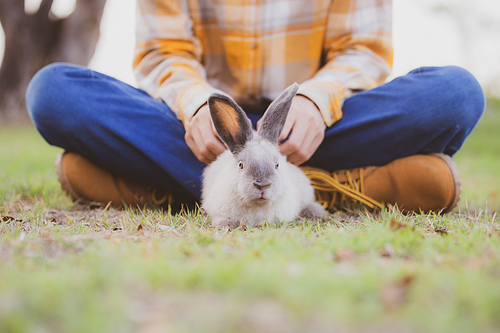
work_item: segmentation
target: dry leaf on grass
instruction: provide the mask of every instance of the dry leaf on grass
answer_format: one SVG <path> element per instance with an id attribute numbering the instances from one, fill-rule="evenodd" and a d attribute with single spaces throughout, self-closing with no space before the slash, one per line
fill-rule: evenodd
<path id="1" fill-rule="evenodd" d="M 2 216 L 2 222 L 9 222 L 15 220 L 15 218 L 11 216 Z"/>
<path id="2" fill-rule="evenodd" d="M 335 254 L 335 259 L 338 261 L 342 261 L 351 260 L 355 258 L 356 256 L 356 252 L 353 250 L 349 248 L 341 248 L 337 250 Z"/>
<path id="3" fill-rule="evenodd" d="M 142 223 L 138 225 L 136 229 L 136 233 L 137 232 L 141 235 L 143 236 L 146 235 L 146 230 L 142 224 Z"/>
<path id="4" fill-rule="evenodd" d="M 380 294 L 382 304 L 387 311 L 393 311 L 397 309 L 402 306 L 405 302 L 407 298 L 408 291 L 411 284 L 415 277 L 411 275 L 408 275 L 397 281 L 386 284 L 382 286 Z"/>
<path id="5" fill-rule="evenodd" d="M 20 222 L 24 221 L 21 219 L 17 219 L 14 217 L 6 215 L 1 217 L 1 221 L 4 222 L 9 223 L 14 221 L 15 222 Z"/>
<path id="6" fill-rule="evenodd" d="M 390 258 L 395 256 L 396 254 L 396 253 L 392 245 L 390 244 L 386 244 L 385 243 L 384 248 L 381 253 L 381 256 L 384 257 Z"/>
<path id="7" fill-rule="evenodd" d="M 393 218 L 390 222 L 390 227 L 393 229 L 398 230 L 402 230 L 408 228 L 409 228 L 409 226 L 403 223 L 399 222 L 394 219 Z M 412 230 L 415 228 L 411 228 Z"/>
<path id="8" fill-rule="evenodd" d="M 447 235 L 448 234 L 448 230 L 445 228 L 435 228 L 435 230 L 434 231 L 439 234 L 443 235 Z"/>
<path id="9" fill-rule="evenodd" d="M 500 230 L 497 229 L 493 227 L 491 227 L 488 232 L 488 236 L 493 237 L 491 236 L 495 236 L 500 237 Z"/>

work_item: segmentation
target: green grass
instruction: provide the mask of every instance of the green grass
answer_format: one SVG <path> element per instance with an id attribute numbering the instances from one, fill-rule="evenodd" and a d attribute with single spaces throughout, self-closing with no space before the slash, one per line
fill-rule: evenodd
<path id="1" fill-rule="evenodd" d="M 431 214 L 406 216 L 388 209 L 375 216 L 362 214 L 358 217 L 336 212 L 326 225 L 296 224 L 229 232 L 212 229 L 206 219 L 195 212 L 173 216 L 157 211 L 78 210 L 61 192 L 52 166 L 55 156 L 61 150 L 48 146 L 32 128 L 0 128 L 0 332 L 448 332 L 496 332 L 500 330 L 500 226 L 498 218 L 500 181 L 500 106 L 493 105 L 455 159 L 462 173 L 463 191 L 461 205 L 451 214 L 440 216 Z"/>
<path id="2" fill-rule="evenodd" d="M 483 117 L 475 130 L 466 142 L 455 158 L 462 175 L 463 193 L 461 207 L 466 207 L 466 201 L 476 209 L 479 207 L 483 208 L 487 207 L 493 210 L 500 210 L 500 110 L 500 100 L 491 100 Z"/>

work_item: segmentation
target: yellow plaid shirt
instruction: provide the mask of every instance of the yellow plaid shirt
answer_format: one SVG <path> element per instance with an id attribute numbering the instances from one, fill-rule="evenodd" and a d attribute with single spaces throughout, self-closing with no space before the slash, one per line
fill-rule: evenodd
<path id="1" fill-rule="evenodd" d="M 392 23 L 392 0 L 138 0 L 137 39 L 134 62 L 134 69 L 139 86 L 155 98 L 164 101 L 186 125 L 194 114 L 207 100 L 210 94 L 216 91 L 228 94 L 247 110 L 263 112 L 266 105 L 294 81 L 300 84 L 299 92 L 314 102 L 321 112 L 326 125 L 330 126 L 342 117 L 341 109 L 344 99 L 356 91 L 370 89 L 382 83 L 389 74 L 392 67 L 393 56 L 391 31 Z"/>

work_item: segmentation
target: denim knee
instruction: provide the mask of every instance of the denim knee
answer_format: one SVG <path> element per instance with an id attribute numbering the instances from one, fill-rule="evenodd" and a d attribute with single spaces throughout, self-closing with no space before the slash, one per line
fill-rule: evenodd
<path id="1" fill-rule="evenodd" d="M 61 111 L 64 107 L 58 97 L 62 93 L 64 93 L 65 82 L 65 69 L 69 65 L 62 63 L 54 63 L 44 67 L 36 73 L 30 82 L 26 94 L 26 104 L 28 112 L 36 128 L 40 131 L 47 128 L 57 126 L 56 122 L 62 119 Z"/>
<path id="2" fill-rule="evenodd" d="M 455 66 L 447 66 L 440 69 L 436 84 L 441 84 L 445 92 L 443 95 L 445 106 L 443 114 L 443 121 L 454 124 L 469 133 L 475 126 L 481 117 L 485 109 L 486 104 L 485 97 L 483 90 L 476 78 L 468 70 Z"/>

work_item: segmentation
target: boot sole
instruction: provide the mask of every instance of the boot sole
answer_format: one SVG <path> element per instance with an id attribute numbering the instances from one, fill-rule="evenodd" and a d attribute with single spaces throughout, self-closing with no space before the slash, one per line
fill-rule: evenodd
<path id="1" fill-rule="evenodd" d="M 74 190 L 69 183 L 65 174 L 63 163 L 65 153 L 59 153 L 56 158 L 55 163 L 56 172 L 57 176 L 57 179 L 60 184 L 60 186 L 64 193 L 70 197 L 73 202 L 77 202 L 80 204 L 91 204 L 92 202 L 83 198 L 79 195 Z"/>
<path id="2" fill-rule="evenodd" d="M 442 212 L 443 214 L 451 212 L 457 205 L 460 200 L 462 191 L 461 186 L 462 184 L 460 178 L 460 173 L 455 162 L 453 161 L 451 157 L 445 154 L 441 153 L 429 154 L 442 160 L 447 167 L 449 171 L 452 178 L 452 182 L 454 183 L 454 188 L 455 190 L 449 205 Z"/>

